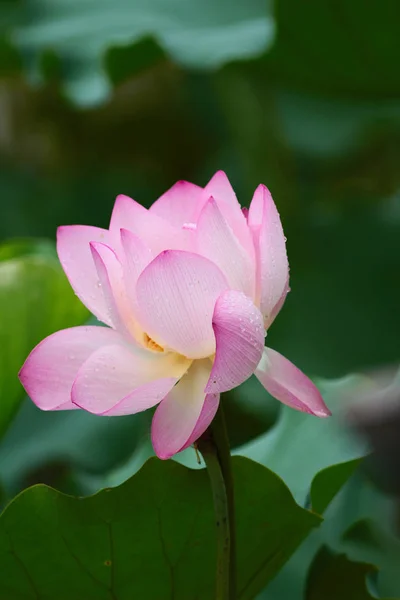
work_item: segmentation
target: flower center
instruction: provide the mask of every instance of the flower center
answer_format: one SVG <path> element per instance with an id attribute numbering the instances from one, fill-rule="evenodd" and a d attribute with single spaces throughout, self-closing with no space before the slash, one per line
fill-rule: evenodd
<path id="1" fill-rule="evenodd" d="M 149 337 L 147 333 L 144 333 L 144 343 L 146 347 L 150 350 L 157 352 L 164 352 L 164 348 L 158 344 L 151 338 Z"/>

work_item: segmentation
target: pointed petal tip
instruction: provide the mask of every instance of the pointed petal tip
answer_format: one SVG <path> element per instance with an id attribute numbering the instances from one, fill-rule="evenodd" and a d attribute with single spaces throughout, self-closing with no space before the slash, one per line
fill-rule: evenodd
<path id="1" fill-rule="evenodd" d="M 255 193 L 257 192 L 261 192 L 266 193 L 270 195 L 271 195 L 269 190 L 267 186 L 265 184 L 261 183 L 256 187 Z"/>
<path id="2" fill-rule="evenodd" d="M 331 416 L 331 412 L 325 404 L 321 394 L 317 387 L 305 374 L 286 358 L 271 348 L 265 348 L 262 360 L 255 372 L 256 376 L 269 393 L 278 400 L 296 410 L 321 418 L 325 418 Z"/>
<path id="3" fill-rule="evenodd" d="M 332 416 L 332 413 L 329 408 L 325 405 L 324 406 L 324 407 L 318 410 L 314 410 L 313 415 L 320 418 L 328 418 Z M 322 397 L 321 400 L 323 403 Z"/>
<path id="4" fill-rule="evenodd" d="M 212 182 L 213 183 L 220 182 L 225 185 L 227 182 L 230 187 L 231 185 L 229 179 L 229 178 L 226 173 L 226 172 L 221 169 L 220 169 L 213 174 L 208 183 L 206 187 Z"/>
<path id="5" fill-rule="evenodd" d="M 119 194 L 116 196 L 115 203 L 117 202 L 132 201 L 133 199 L 125 194 Z"/>

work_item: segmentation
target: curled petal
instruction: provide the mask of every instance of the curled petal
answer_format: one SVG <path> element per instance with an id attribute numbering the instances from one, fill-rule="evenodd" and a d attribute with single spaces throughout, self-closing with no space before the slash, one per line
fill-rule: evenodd
<path id="1" fill-rule="evenodd" d="M 148 265 L 140 276 L 137 283 L 137 295 L 139 307 L 139 318 L 144 331 L 161 346 L 170 348 L 190 358 L 202 358 L 215 352 L 215 339 L 212 324 L 212 319 L 215 303 L 219 295 L 228 288 L 225 277 L 215 264 L 200 255 L 182 251 L 171 250 L 161 253 Z"/>
<path id="2" fill-rule="evenodd" d="M 256 254 L 257 270 L 257 290 L 256 297 L 265 320 L 265 324 L 269 326 L 283 304 L 288 290 L 289 270 L 286 248 L 286 243 L 279 215 L 271 195 L 265 185 L 260 185 L 255 192 L 250 207 L 248 217 L 248 223 L 252 232 Z"/>
<path id="3" fill-rule="evenodd" d="M 20 379 L 27 393 L 36 405 L 43 410 L 68 409 L 76 408 L 71 401 L 71 389 L 75 378 L 79 369 L 92 353 L 102 346 L 112 344 L 123 343 L 122 337 L 115 331 L 106 327 L 94 326 L 76 327 L 59 331 L 46 338 L 34 348 L 26 360 L 19 374 Z"/>
<path id="4" fill-rule="evenodd" d="M 206 387 L 206 392 L 213 393 L 228 391 L 241 384 L 253 374 L 262 357 L 264 346 L 264 329 L 262 316 L 259 310 L 250 299 L 240 292 L 230 290 L 225 292 L 219 297 L 215 307 L 213 318 L 213 324 L 216 340 L 216 353 L 214 363 L 209 380 Z"/>
<path id="5" fill-rule="evenodd" d="M 196 428 L 200 436 L 204 431 L 216 410 L 216 400 L 211 401 L 211 405 L 203 411 L 206 395 L 204 391 L 210 372 L 211 363 L 209 359 L 195 361 L 187 373 L 159 405 L 154 415 L 152 425 L 152 443 L 157 456 L 162 459 L 167 459 L 195 441 L 193 434 Z M 204 417 L 199 424 L 202 413 Z"/>
<path id="6" fill-rule="evenodd" d="M 228 223 L 221 212 L 214 198 L 210 198 L 205 205 L 200 215 L 197 225 L 196 238 L 198 252 L 213 261 L 221 270 L 224 273 L 231 288 L 242 291 L 250 297 L 254 297 L 255 289 L 255 264 L 238 240 Z"/>
<path id="7" fill-rule="evenodd" d="M 108 325 L 112 325 L 108 312 L 107 304 L 102 291 L 98 285 L 99 279 L 90 249 L 90 242 L 99 242 L 109 244 L 110 240 L 109 231 L 98 228 L 87 226 L 74 225 L 59 227 L 57 231 L 57 250 L 60 262 L 76 295 L 97 318 Z"/>
<path id="8" fill-rule="evenodd" d="M 297 410 L 311 414 L 320 417 L 326 417 L 332 415 L 326 406 L 319 391 L 309 378 L 292 363 L 282 355 L 270 348 L 265 348 L 263 356 L 260 363 L 256 369 L 255 374 L 261 383 L 271 395 L 285 404 Z"/>
<path id="9" fill-rule="evenodd" d="M 101 243 L 91 242 L 90 246 L 94 262 L 98 275 L 98 285 L 102 291 L 107 309 L 107 315 L 111 325 L 115 329 L 128 336 L 129 326 L 129 322 L 131 318 L 128 300 L 125 290 L 122 267 L 117 257 L 112 249 L 106 245 Z"/>
<path id="10" fill-rule="evenodd" d="M 74 404 L 94 414 L 105 415 L 132 414 L 146 409 L 158 403 L 173 387 L 190 365 L 190 361 L 170 354 L 160 354 L 116 344 L 100 348 L 95 352 L 84 362 L 76 376 L 72 389 L 72 400 Z"/>
<path id="11" fill-rule="evenodd" d="M 186 181 L 178 181 L 149 208 L 150 212 L 155 214 L 167 221 L 173 226 L 180 229 L 184 224 L 195 223 L 203 205 L 203 189 L 198 186 Z"/>

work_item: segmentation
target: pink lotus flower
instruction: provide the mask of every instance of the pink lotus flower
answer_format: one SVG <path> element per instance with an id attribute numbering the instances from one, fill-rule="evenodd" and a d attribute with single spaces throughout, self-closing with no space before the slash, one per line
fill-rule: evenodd
<path id="1" fill-rule="evenodd" d="M 147 210 L 127 196 L 117 196 L 108 230 L 87 226 L 63 226 L 58 229 L 57 250 L 63 268 L 76 294 L 94 315 L 107 326 L 83 326 L 60 331 L 43 340 L 30 354 L 20 372 L 20 378 L 29 396 L 42 410 L 82 409 L 98 415 L 122 415 L 136 413 L 157 405 L 152 424 L 152 442 L 157 456 L 166 459 L 192 444 L 206 430 L 217 410 L 220 394 L 239 385 L 254 374 L 274 397 L 295 409 L 322 417 L 330 414 L 315 386 L 301 371 L 275 350 L 264 348 L 265 334 L 284 303 L 288 290 L 288 264 L 284 236 L 278 212 L 267 188 L 261 184 L 256 190 L 248 213 L 243 211 L 225 174 L 218 171 L 204 189 L 187 182 L 178 182 Z"/>

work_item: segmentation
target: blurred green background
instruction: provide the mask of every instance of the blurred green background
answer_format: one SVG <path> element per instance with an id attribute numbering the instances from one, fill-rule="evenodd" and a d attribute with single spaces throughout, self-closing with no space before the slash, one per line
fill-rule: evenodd
<path id="1" fill-rule="evenodd" d="M 57 225 L 80 223 L 107 227 L 116 194 L 123 193 L 148 206 L 179 178 L 204 185 L 217 169 L 226 170 L 242 205 L 248 205 L 259 182 L 266 183 L 274 196 L 284 225 L 291 268 L 291 292 L 267 342 L 312 376 L 331 378 L 399 362 L 400 315 L 400 5 L 397 0 L 310 0 L 301 3 L 294 0 L 114 0 L 2 0 L 0 42 L 0 195 L 1 199 L 0 312 L 0 397 L 7 410 L 7 425 L 23 396 L 16 375 L 26 354 L 40 339 L 55 329 L 85 322 L 88 316 L 69 293 L 56 264 L 52 242 L 33 242 L 24 238 L 54 239 Z M 26 402 L 0 448 L 0 474 L 6 497 L 31 482 L 47 481 L 69 491 L 92 491 L 101 485 L 104 472 L 121 464 L 148 435 L 149 416 L 129 419 L 97 419 L 87 415 L 43 415 Z M 233 393 L 228 416 L 233 444 L 243 443 L 266 430 L 275 420 L 278 408 L 254 382 Z M 70 468 L 80 464 L 80 476 Z M 92 474 L 83 483 L 82 472 Z"/>

